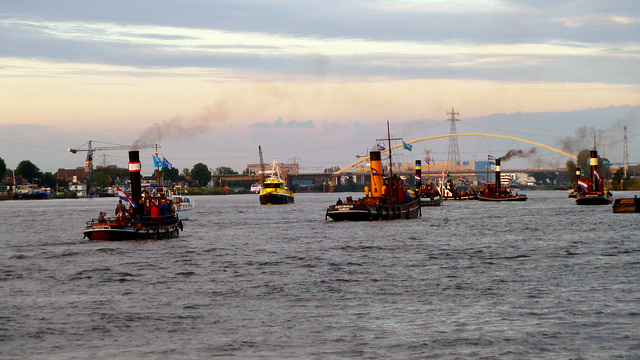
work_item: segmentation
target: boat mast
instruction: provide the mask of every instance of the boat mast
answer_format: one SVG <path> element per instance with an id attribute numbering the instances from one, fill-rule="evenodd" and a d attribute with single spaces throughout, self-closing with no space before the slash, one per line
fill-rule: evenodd
<path id="1" fill-rule="evenodd" d="M 391 143 L 389 124 L 389 121 L 387 120 L 388 139 L 389 158 L 389 177 L 392 178 L 392 162 Z"/>

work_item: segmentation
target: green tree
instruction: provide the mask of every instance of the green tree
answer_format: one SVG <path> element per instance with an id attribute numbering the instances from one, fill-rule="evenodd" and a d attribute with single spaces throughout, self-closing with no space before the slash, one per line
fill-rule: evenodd
<path id="1" fill-rule="evenodd" d="M 37 166 L 28 160 L 22 160 L 18 165 L 15 170 L 17 175 L 22 177 L 28 181 L 26 182 L 32 183 L 33 180 L 37 178 L 41 178 L 42 174 Z"/>
<path id="2" fill-rule="evenodd" d="M 97 173 L 102 173 L 110 177 L 112 177 L 122 179 L 128 179 L 130 175 L 128 169 L 126 168 L 110 167 L 101 167 L 94 170 L 94 178 Z"/>
<path id="3" fill-rule="evenodd" d="M 205 186 L 211 179 L 211 172 L 205 164 L 201 163 L 196 163 L 190 173 L 190 175 L 193 180 L 197 181 L 198 186 Z"/>
<path id="4" fill-rule="evenodd" d="M 255 175 L 255 172 L 251 170 L 248 167 L 244 170 L 243 170 L 242 174 L 245 175 Z"/>
<path id="5" fill-rule="evenodd" d="M 41 186 L 50 188 L 55 189 L 57 184 L 57 180 L 54 174 L 50 172 L 45 172 L 42 176 Z"/>
<path id="6" fill-rule="evenodd" d="M 99 173 L 94 173 L 93 181 L 95 185 L 99 188 L 104 188 L 110 186 L 112 182 L 111 178 L 106 174 L 103 172 L 97 172 Z"/>
<path id="7" fill-rule="evenodd" d="M 171 169 L 165 168 L 161 168 L 161 176 L 163 176 L 165 180 L 167 180 L 171 182 L 175 182 L 180 181 L 185 179 L 185 177 L 184 176 L 179 174 L 179 170 L 175 167 Z M 158 176 L 158 169 L 156 169 L 153 174 L 154 178 Z"/>
<path id="8" fill-rule="evenodd" d="M 529 174 L 535 179 L 535 180 L 537 184 L 553 184 L 557 178 L 557 173 L 553 172 L 534 172 Z"/>
<path id="9" fill-rule="evenodd" d="M 1 158 L 0 159 L 0 180 L 3 179 L 4 179 L 7 169 L 5 161 Z"/>
<path id="10" fill-rule="evenodd" d="M 567 179 L 570 184 L 575 184 L 576 180 L 576 171 L 577 167 L 576 163 L 572 160 L 568 160 L 566 163 L 567 173 Z"/>
<path id="11" fill-rule="evenodd" d="M 613 182 L 614 189 L 617 189 L 624 190 L 624 188 L 629 182 L 630 178 L 629 173 L 625 178 L 624 173 L 624 167 L 623 169 L 622 167 L 617 170 L 613 176 L 612 182 Z"/>
<path id="12" fill-rule="evenodd" d="M 220 176 L 225 175 L 233 175 L 238 174 L 237 172 L 232 169 L 228 167 L 222 166 L 221 166 L 216 169 L 215 174 Z"/>

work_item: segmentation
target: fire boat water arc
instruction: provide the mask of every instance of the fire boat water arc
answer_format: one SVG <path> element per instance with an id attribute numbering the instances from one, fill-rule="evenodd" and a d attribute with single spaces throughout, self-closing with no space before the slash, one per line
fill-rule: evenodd
<path id="1" fill-rule="evenodd" d="M 130 203 L 128 214 L 122 213 L 113 218 L 104 218 L 102 212 L 100 217 L 87 222 L 83 235 L 90 240 L 125 240 L 148 239 L 157 239 L 178 237 L 183 225 L 177 214 L 171 214 L 161 215 L 157 207 L 168 206 L 168 199 L 162 191 L 155 195 L 142 196 L 141 178 L 140 174 L 141 168 L 139 157 L 139 151 L 129 151 L 129 166 L 132 194 L 130 200 L 124 192 L 123 195 Z"/>

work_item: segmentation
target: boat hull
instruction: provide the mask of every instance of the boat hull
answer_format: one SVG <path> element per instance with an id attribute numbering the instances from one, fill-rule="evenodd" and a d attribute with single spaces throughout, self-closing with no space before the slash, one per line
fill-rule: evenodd
<path id="1" fill-rule="evenodd" d="M 500 196 L 496 196 L 478 195 L 478 200 L 483 201 L 492 201 L 496 202 L 509 201 L 526 201 L 528 196 L 524 195 L 518 195 Z"/>
<path id="2" fill-rule="evenodd" d="M 438 206 L 442 205 L 443 201 L 442 197 L 440 196 L 436 196 L 434 197 L 421 197 L 420 200 L 421 206 Z"/>
<path id="3" fill-rule="evenodd" d="M 139 222 L 127 220 L 116 221 L 99 222 L 95 219 L 87 223 L 87 227 L 83 233 L 84 237 L 90 240 L 123 241 L 122 240 L 157 239 L 176 238 L 183 228 L 181 220 L 177 216 L 170 215 L 163 219 Z"/>
<path id="4" fill-rule="evenodd" d="M 275 193 L 266 193 L 259 196 L 261 206 L 262 205 L 282 205 L 287 204 L 294 203 L 294 197 L 287 194 Z"/>
<path id="5" fill-rule="evenodd" d="M 384 220 L 407 219 L 413 219 L 421 216 L 420 200 L 415 200 L 409 203 L 394 205 L 387 205 L 377 204 L 371 205 L 355 203 L 353 204 L 331 205 L 326 212 L 325 218 L 330 218 L 334 221 L 371 221 Z"/>
<path id="6" fill-rule="evenodd" d="M 617 199 L 615 200 L 612 208 L 614 213 L 636 213 L 640 212 L 640 201 L 636 198 L 624 198 L 622 199 Z"/>
<path id="7" fill-rule="evenodd" d="M 610 195 L 606 193 L 579 193 L 576 198 L 576 205 L 607 205 L 612 203 L 612 199 Z"/>

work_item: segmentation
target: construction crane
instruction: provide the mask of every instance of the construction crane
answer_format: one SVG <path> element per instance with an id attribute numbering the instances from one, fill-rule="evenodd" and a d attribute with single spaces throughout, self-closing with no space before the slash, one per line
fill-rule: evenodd
<path id="1" fill-rule="evenodd" d="M 265 164 L 264 166 L 263 156 L 260 144 L 259 147 L 259 151 L 260 169 L 261 167 L 260 176 L 260 183 L 263 184 L 264 182 Z"/>
<path id="2" fill-rule="evenodd" d="M 86 151 L 87 153 L 85 164 L 85 173 L 88 173 L 87 188 L 87 194 L 89 194 L 93 181 L 93 153 L 96 151 L 119 150 L 129 150 L 131 147 L 131 145 L 104 146 L 93 147 L 92 144 L 93 140 L 89 140 L 89 141 L 80 147 L 84 147 L 86 144 L 86 148 L 68 148 L 67 150 L 72 153 L 76 153 L 80 151 Z M 147 146 L 142 148 L 148 148 Z"/>

